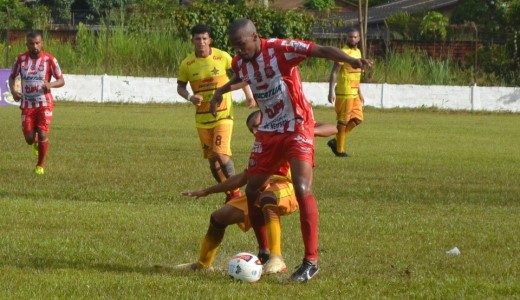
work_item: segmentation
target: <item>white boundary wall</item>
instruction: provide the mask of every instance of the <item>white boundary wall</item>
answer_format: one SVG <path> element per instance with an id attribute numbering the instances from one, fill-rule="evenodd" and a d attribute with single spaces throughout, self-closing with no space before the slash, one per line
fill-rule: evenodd
<path id="1" fill-rule="evenodd" d="M 363 83 L 361 88 L 365 99 L 365 105 L 381 108 L 401 108 L 436 107 L 440 109 L 502 111 L 520 112 L 520 87 L 490 87 L 468 86 L 429 86 L 413 85 L 373 84 Z M 62 88 L 52 90 L 57 101 L 62 100 L 89 102 L 157 103 L 166 103 L 187 102 L 176 93 L 177 83 L 177 78 L 157 78 L 143 77 L 80 75 L 64 74 L 66 85 Z M 306 97 L 315 105 L 323 105 L 330 106 L 327 100 L 328 90 L 328 83 L 303 83 Z M 244 96 L 241 90 L 233 91 L 233 100 L 239 102 L 244 100 Z"/>

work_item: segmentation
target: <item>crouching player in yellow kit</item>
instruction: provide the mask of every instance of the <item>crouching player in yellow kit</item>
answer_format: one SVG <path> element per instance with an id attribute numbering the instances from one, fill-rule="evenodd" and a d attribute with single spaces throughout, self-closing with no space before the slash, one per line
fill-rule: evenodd
<path id="1" fill-rule="evenodd" d="M 285 272 L 287 268 L 282 256 L 281 245 L 281 229 L 280 216 L 287 215 L 297 210 L 298 206 L 294 192 L 288 163 L 286 163 L 271 178 L 256 202 L 257 206 L 261 207 L 266 225 L 266 236 L 257 233 L 257 239 L 259 246 L 259 252 L 258 256 L 264 265 L 263 274 L 271 274 Z M 246 233 L 251 227 L 248 215 L 247 196 L 240 196 L 232 199 L 211 214 L 209 227 L 202 243 L 198 261 L 194 263 L 182 264 L 175 267 L 179 269 L 198 270 L 211 269 L 217 251 L 223 239 L 227 225 L 237 224 Z M 247 184 L 247 170 L 230 177 L 225 181 L 202 190 L 181 193 L 186 196 L 203 197 L 212 194 L 241 187 Z M 337 130 L 333 125 L 316 123 L 315 136 L 330 136 L 336 134 Z M 261 114 L 257 111 L 249 115 L 247 119 L 247 125 L 250 131 L 254 134 L 260 122 Z"/>

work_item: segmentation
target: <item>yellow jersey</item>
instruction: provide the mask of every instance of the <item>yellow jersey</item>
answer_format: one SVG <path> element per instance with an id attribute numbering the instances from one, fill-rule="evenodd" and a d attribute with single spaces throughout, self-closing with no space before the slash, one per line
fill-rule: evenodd
<path id="1" fill-rule="evenodd" d="M 196 124 L 197 128 L 212 128 L 219 123 L 226 122 L 232 123 L 233 118 L 231 93 L 227 93 L 223 95 L 223 100 L 217 108 L 217 116 L 213 117 L 210 111 L 210 101 L 216 89 L 226 84 L 229 80 L 228 71 L 231 70 L 231 56 L 226 52 L 216 48 L 211 48 L 211 54 L 205 58 L 197 57 L 194 52 L 189 54 L 181 63 L 179 70 L 178 81 L 189 82 L 194 94 L 203 96 L 203 100 L 200 106 L 196 107 Z"/>
<path id="2" fill-rule="evenodd" d="M 335 90 L 337 97 L 345 97 L 351 99 L 356 98 L 358 94 L 359 85 L 361 80 L 362 68 L 353 68 L 350 64 L 346 63 L 339 63 L 341 66 Z M 352 49 L 348 47 L 345 47 L 341 50 L 348 55 L 354 58 L 359 59 L 362 57 L 360 49 Z"/>

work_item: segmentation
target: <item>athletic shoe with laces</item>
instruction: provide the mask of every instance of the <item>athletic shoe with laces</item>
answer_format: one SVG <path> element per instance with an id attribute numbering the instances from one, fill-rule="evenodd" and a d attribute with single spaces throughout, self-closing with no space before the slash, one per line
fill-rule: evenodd
<path id="1" fill-rule="evenodd" d="M 259 252 L 257 256 L 261 262 L 262 264 L 263 265 L 264 265 L 269 261 L 270 257 L 270 253 L 263 252 Z"/>
<path id="2" fill-rule="evenodd" d="M 33 155 L 37 157 L 39 154 L 38 147 L 38 143 L 36 142 L 35 141 L 32 145 L 32 147 Z"/>
<path id="3" fill-rule="evenodd" d="M 36 166 L 36 167 L 34 171 L 35 174 L 39 175 L 43 175 L 44 173 L 44 168 L 40 166 Z"/>
<path id="4" fill-rule="evenodd" d="M 267 274 L 285 273 L 287 270 L 286 264 L 281 256 L 271 256 L 266 264 L 264 265 L 262 273 Z"/>
<path id="5" fill-rule="evenodd" d="M 296 271 L 291 275 L 290 279 L 291 281 L 300 282 L 306 282 L 311 279 L 319 273 L 319 269 L 318 265 L 305 259 L 304 259 L 301 265 L 299 265 Z"/>
<path id="6" fill-rule="evenodd" d="M 180 264 L 174 267 L 174 269 L 178 270 L 193 271 L 214 271 L 214 269 L 213 267 L 205 268 L 201 267 L 199 264 L 195 263 L 186 263 L 184 264 Z"/>

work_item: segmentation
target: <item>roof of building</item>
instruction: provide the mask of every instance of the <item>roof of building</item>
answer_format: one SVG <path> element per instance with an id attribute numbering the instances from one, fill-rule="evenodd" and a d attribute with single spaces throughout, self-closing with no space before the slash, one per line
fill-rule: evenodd
<path id="1" fill-rule="evenodd" d="M 375 23 L 384 21 L 388 17 L 398 12 L 405 12 L 412 14 L 423 11 L 438 10 L 455 4 L 459 2 L 459 0 L 399 0 L 386 4 L 372 7 L 368 9 L 368 15 L 367 19 L 368 23 Z M 358 18 L 358 12 L 350 12 L 342 15 L 342 19 L 348 22 L 351 21 L 356 21 Z"/>

